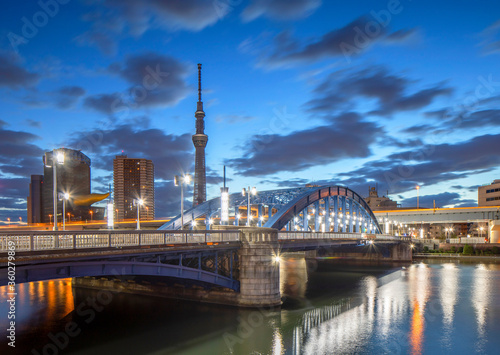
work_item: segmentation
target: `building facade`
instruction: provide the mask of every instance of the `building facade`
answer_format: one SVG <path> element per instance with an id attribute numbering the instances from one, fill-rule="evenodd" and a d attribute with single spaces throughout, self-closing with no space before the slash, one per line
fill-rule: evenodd
<path id="1" fill-rule="evenodd" d="M 56 168 L 57 174 L 57 191 L 70 194 L 70 199 L 66 204 L 66 214 L 65 218 L 75 221 L 90 220 L 89 208 L 82 208 L 75 206 L 72 202 L 72 198 L 79 196 L 89 195 L 91 190 L 91 159 L 80 151 L 66 148 L 60 148 L 56 150 L 64 155 L 64 163 L 58 164 Z M 52 152 L 46 152 L 44 158 L 44 172 L 42 188 L 42 206 L 43 214 L 42 218 L 44 223 L 49 223 L 53 218 L 53 181 Z M 62 222 L 62 202 L 57 201 L 57 211 L 59 222 Z"/>
<path id="2" fill-rule="evenodd" d="M 500 179 L 495 179 L 492 184 L 478 187 L 478 207 L 485 206 L 500 206 Z"/>
<path id="3" fill-rule="evenodd" d="M 42 192 L 44 179 L 43 175 L 31 175 L 31 181 L 29 185 L 29 195 L 27 198 L 27 219 L 29 224 L 43 223 L 43 213 Z"/>
<path id="4" fill-rule="evenodd" d="M 137 219 L 137 207 L 133 200 L 143 199 L 144 204 L 140 208 L 140 220 L 153 220 L 155 215 L 154 190 L 154 166 L 152 160 L 143 159 L 129 158 L 125 155 L 115 156 L 113 163 L 114 179 L 114 201 L 116 216 L 115 217 L 118 222 L 125 219 Z"/>
<path id="5" fill-rule="evenodd" d="M 372 211 L 389 210 L 393 210 L 398 208 L 397 202 L 392 200 L 385 196 L 379 197 L 378 192 L 376 187 L 369 187 L 369 196 L 364 199 L 370 207 Z"/>

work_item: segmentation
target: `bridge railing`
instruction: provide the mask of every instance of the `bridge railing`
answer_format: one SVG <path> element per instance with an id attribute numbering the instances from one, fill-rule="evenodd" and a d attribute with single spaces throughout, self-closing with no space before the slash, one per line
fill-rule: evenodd
<path id="1" fill-rule="evenodd" d="M 296 240 L 319 239 L 348 239 L 389 240 L 404 240 L 404 238 L 400 237 L 382 234 L 376 234 L 356 233 L 349 233 L 327 232 L 314 232 L 292 231 L 278 231 L 278 240 Z"/>
<path id="2" fill-rule="evenodd" d="M 0 232 L 0 252 L 7 252 L 12 241 L 16 251 L 33 251 L 94 248 L 115 248 L 131 246 L 143 246 L 188 244 L 211 243 L 235 242 L 240 240 L 240 231 L 236 230 L 219 230 L 215 231 L 211 230 L 203 230 L 199 231 L 195 230 L 178 230 L 162 231 L 155 230 L 151 231 L 46 231 Z"/>

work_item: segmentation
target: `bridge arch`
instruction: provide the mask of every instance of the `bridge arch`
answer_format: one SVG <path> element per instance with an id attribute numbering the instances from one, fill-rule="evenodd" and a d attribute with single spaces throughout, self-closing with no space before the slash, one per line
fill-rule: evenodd
<path id="1" fill-rule="evenodd" d="M 48 263 L 34 267 L 31 265 L 20 266 L 16 268 L 16 283 L 30 282 L 64 278 L 81 277 L 89 276 L 93 277 L 114 276 L 156 276 L 189 280 L 200 282 L 208 285 L 229 288 L 239 292 L 239 281 L 232 278 L 221 275 L 214 272 L 177 265 L 164 264 L 162 263 L 119 261 L 99 260 L 101 261 L 83 261 Z M 8 280 L 6 278 L 0 278 L 0 286 L 6 285 Z"/>
<path id="2" fill-rule="evenodd" d="M 310 229 L 308 220 L 313 217 L 314 230 L 321 231 L 323 223 L 325 231 L 382 233 L 377 220 L 370 208 L 363 198 L 354 191 L 344 186 L 330 185 L 329 186 L 311 187 L 273 190 L 259 192 L 257 197 L 252 199 L 251 206 L 257 205 L 261 217 L 262 206 L 267 206 L 270 212 L 274 208 L 277 212 L 269 218 L 265 224 L 259 221 L 258 226 L 274 228 L 280 230 L 284 228 L 292 230 L 300 227 L 304 230 Z M 184 212 L 184 224 L 189 226 L 198 218 L 205 217 L 205 222 L 209 228 L 208 220 L 214 216 L 220 216 L 220 198 L 214 198 Z M 230 204 L 235 210 L 233 216 L 236 217 L 236 209 L 246 204 L 246 197 L 242 197 L 240 193 L 234 193 L 229 196 Z M 179 215 L 158 229 L 181 229 L 181 216 Z M 323 214 L 319 213 L 322 207 Z"/>
<path id="3" fill-rule="evenodd" d="M 296 197 L 285 205 L 266 222 L 265 227 L 274 228 L 279 230 L 286 228 L 293 230 L 295 226 L 302 225 L 302 230 L 308 230 L 304 226 L 309 227 L 309 220 L 311 216 L 314 218 L 313 225 L 315 231 L 319 231 L 324 230 L 328 231 L 332 230 L 336 232 L 357 232 L 382 233 L 377 220 L 370 208 L 364 199 L 354 191 L 344 186 L 335 186 L 324 186 L 312 188 Z M 309 210 L 312 205 L 312 211 Z"/>

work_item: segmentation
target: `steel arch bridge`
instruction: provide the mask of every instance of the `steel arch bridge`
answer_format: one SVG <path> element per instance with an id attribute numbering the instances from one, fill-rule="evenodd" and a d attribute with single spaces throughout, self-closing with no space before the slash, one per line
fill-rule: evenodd
<path id="1" fill-rule="evenodd" d="M 258 192 L 257 196 L 251 197 L 251 206 L 250 221 L 252 225 L 274 228 L 280 230 L 294 230 L 324 232 L 361 233 L 382 233 L 377 219 L 364 199 L 354 191 L 344 186 L 329 185 L 327 186 L 294 188 L 273 190 Z M 214 198 L 184 212 L 184 226 L 195 228 L 198 219 L 202 219 L 206 229 L 210 229 L 214 220 L 220 219 L 220 198 Z M 229 224 L 243 225 L 248 223 L 247 198 L 240 193 L 234 193 L 229 196 L 230 220 Z M 181 216 L 179 215 L 160 227 L 159 230 L 181 229 Z"/>

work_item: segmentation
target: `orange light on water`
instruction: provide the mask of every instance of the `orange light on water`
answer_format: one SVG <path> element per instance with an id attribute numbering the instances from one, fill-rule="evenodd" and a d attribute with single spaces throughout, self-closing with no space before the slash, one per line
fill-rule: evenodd
<path id="1" fill-rule="evenodd" d="M 411 354 L 415 355 L 422 354 L 423 333 L 424 327 L 424 322 L 423 315 L 420 309 L 420 304 L 416 301 L 414 301 L 413 306 L 413 313 L 411 327 L 410 336 Z"/>

